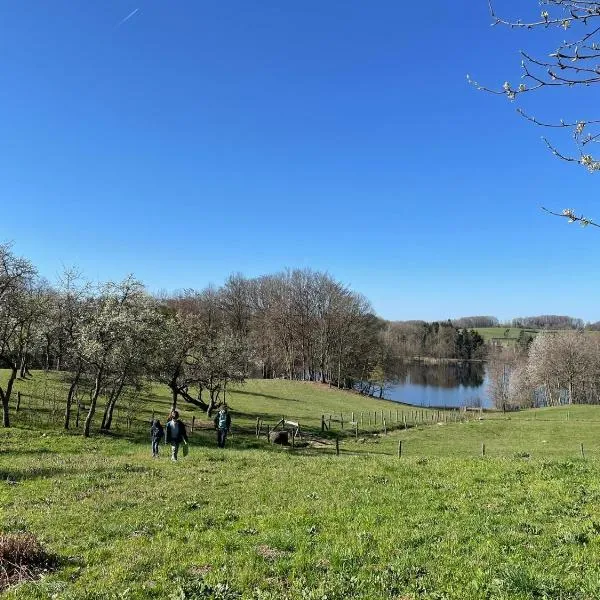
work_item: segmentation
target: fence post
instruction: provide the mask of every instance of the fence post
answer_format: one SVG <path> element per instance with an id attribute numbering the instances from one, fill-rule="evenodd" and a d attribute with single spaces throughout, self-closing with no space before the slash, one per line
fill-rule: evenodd
<path id="1" fill-rule="evenodd" d="M 355 422 L 355 436 L 357 440 L 358 438 L 358 422 Z"/>
<path id="2" fill-rule="evenodd" d="M 295 446 L 295 432 L 296 431 L 292 430 L 292 447 L 294 450 Z"/>
<path id="3" fill-rule="evenodd" d="M 404 429 L 407 429 L 408 427 L 406 417 L 404 414 L 403 417 L 402 415 L 403 421 Z"/>
<path id="4" fill-rule="evenodd" d="M 193 415 L 192 418 L 191 433 L 195 432 L 194 431 L 195 423 L 195 415 Z"/>
<path id="5" fill-rule="evenodd" d="M 369 410 L 369 426 L 371 426 L 372 422 L 371 413 Z"/>
<path id="6" fill-rule="evenodd" d="M 362 428 L 364 424 L 364 417 L 363 419 L 364 415 L 362 411 L 361 412 L 360 420 L 361 428 Z"/>
<path id="7" fill-rule="evenodd" d="M 387 435 L 386 421 L 384 417 L 383 422 L 383 424 L 384 434 Z"/>
<path id="8" fill-rule="evenodd" d="M 396 423 L 400 422 L 399 421 L 399 412 L 397 408 L 396 410 Z"/>
<path id="9" fill-rule="evenodd" d="M 585 459 L 584 447 L 583 443 L 580 444 L 581 450 L 581 454 L 583 459 Z"/>
<path id="10" fill-rule="evenodd" d="M 343 413 L 340 413 L 341 421 L 341 428 L 343 431 L 344 427 L 344 424 Z"/>
<path id="11" fill-rule="evenodd" d="M 267 425 L 266 432 L 267 440 L 270 445 L 270 427 L 271 426 Z"/>
<path id="12" fill-rule="evenodd" d="M 335 440 L 336 450 L 336 454 L 338 457 L 340 453 L 339 446 L 339 439 L 337 436 Z"/>
<path id="13" fill-rule="evenodd" d="M 397 455 L 399 459 L 402 455 L 402 440 L 399 440 L 398 443 Z"/>
<path id="14" fill-rule="evenodd" d="M 352 411 L 351 416 L 351 421 L 354 422 L 355 422 L 355 415 L 354 411 Z"/>
<path id="15" fill-rule="evenodd" d="M 324 432 L 325 430 L 325 418 L 323 414 L 321 417 L 321 431 Z"/>
<path id="16" fill-rule="evenodd" d="M 485 447 L 485 443 L 482 443 L 481 448 L 481 456 L 484 457 L 485 455 L 485 451 L 486 451 Z"/>

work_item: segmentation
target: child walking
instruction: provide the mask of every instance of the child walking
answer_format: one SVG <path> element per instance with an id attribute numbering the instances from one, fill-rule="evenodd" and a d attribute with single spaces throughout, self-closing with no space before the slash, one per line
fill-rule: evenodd
<path id="1" fill-rule="evenodd" d="M 159 453 L 159 446 L 160 442 L 164 435 L 164 430 L 159 420 L 157 419 L 152 421 L 151 428 L 152 454 L 153 457 L 158 457 Z"/>

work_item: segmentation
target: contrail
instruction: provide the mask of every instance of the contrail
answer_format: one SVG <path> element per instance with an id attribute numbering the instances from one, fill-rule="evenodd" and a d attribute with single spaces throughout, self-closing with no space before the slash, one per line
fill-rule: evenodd
<path id="1" fill-rule="evenodd" d="M 137 8 L 134 10 L 128 15 L 119 22 L 115 27 L 115 29 L 119 27 L 134 16 L 139 10 L 139 8 Z"/>

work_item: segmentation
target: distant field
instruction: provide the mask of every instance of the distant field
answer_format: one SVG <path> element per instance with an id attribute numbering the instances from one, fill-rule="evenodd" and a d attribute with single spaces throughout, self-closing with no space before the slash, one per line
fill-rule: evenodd
<path id="1" fill-rule="evenodd" d="M 534 336 L 540 331 L 536 329 L 532 329 L 495 327 L 491 327 L 487 328 L 476 328 L 476 331 L 483 337 L 486 342 L 494 338 L 513 342 L 519 338 L 521 331 Z"/>
<path id="2" fill-rule="evenodd" d="M 17 586 L 2 596 L 8 600 L 146 600 L 331 600 L 395 598 L 405 600 L 514 600 L 541 599 L 586 600 L 600 596 L 600 406 L 581 406 L 541 409 L 511 413 L 471 413 L 468 422 L 455 422 L 456 413 L 423 410 L 415 424 L 383 433 L 381 425 L 361 428 L 358 440 L 349 427 L 324 436 L 322 447 L 281 448 L 256 439 L 252 429 L 258 415 L 273 424 L 282 413 L 305 424 L 314 437 L 319 435 L 320 415 L 383 412 L 394 422 L 396 404 L 368 399 L 313 384 L 284 381 L 252 381 L 231 395 L 235 429 L 225 451 L 216 449 L 211 431 L 204 428 L 190 436 L 191 454 L 173 465 L 164 446 L 159 459 L 151 459 L 149 443 L 139 432 L 120 429 L 117 436 L 94 435 L 91 439 L 63 433 L 48 419 L 50 408 L 38 393 L 46 387 L 46 399 L 65 390 L 59 377 L 36 373 L 33 380 L 18 383 L 22 392 L 32 395 L 32 408 L 22 407 L 15 428 L 0 431 L 0 533 L 32 532 L 58 560 L 58 569 L 39 580 Z M 169 408 L 167 391 L 157 386 L 146 400 L 143 416 Z M 44 414 L 37 424 L 25 410 Z M 340 456 L 336 456 L 333 436 L 340 440 Z M 405 415 L 421 412 L 400 406 Z"/>

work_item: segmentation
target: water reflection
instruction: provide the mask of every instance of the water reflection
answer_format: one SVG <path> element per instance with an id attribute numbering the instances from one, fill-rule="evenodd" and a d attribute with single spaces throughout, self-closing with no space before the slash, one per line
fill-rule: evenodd
<path id="1" fill-rule="evenodd" d="M 386 398 L 411 404 L 426 406 L 445 406 L 449 407 L 472 406 L 490 406 L 487 390 L 485 364 L 478 362 L 470 362 L 435 364 L 430 364 L 422 362 L 401 362 L 396 365 L 394 376 L 385 393 Z"/>

